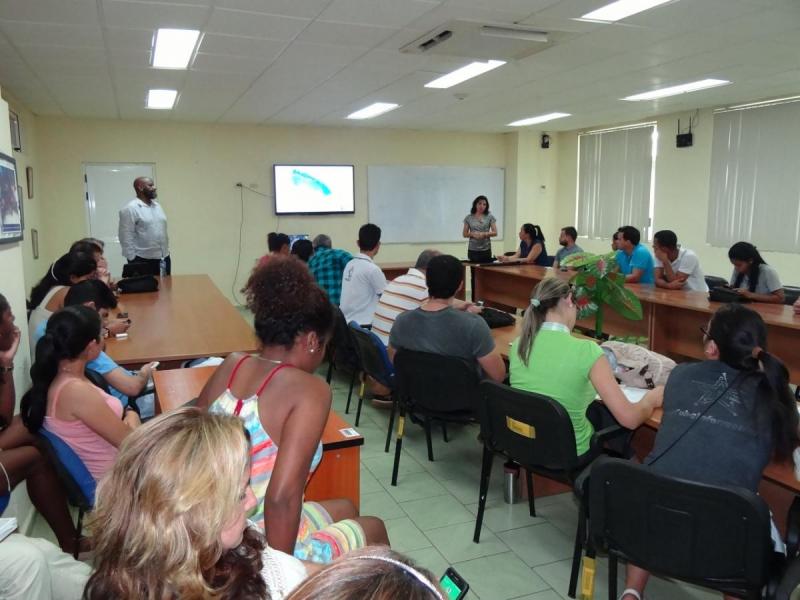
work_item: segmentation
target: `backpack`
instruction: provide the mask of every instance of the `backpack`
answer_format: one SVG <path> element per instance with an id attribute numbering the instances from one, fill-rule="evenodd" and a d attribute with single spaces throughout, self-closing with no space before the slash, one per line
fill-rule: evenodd
<path id="1" fill-rule="evenodd" d="M 652 389 L 657 386 L 665 384 L 671 372 L 676 366 L 676 362 L 667 357 L 634 344 L 614 341 L 606 341 L 601 346 L 604 350 L 612 352 L 616 359 L 617 367 L 614 371 L 615 377 L 622 383 L 628 386 L 645 389 Z"/>
<path id="2" fill-rule="evenodd" d="M 143 275 L 141 276 L 129 277 L 119 280 L 117 284 L 117 288 L 121 294 L 128 293 L 145 293 L 158 291 L 159 288 L 158 281 L 154 276 L 148 275 Z"/>

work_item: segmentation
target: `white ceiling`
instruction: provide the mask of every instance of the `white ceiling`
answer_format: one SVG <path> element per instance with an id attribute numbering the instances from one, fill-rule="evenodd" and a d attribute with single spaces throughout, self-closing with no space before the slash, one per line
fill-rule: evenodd
<path id="1" fill-rule="evenodd" d="M 408 128 L 492 132 L 509 131 L 509 121 L 555 111 L 574 115 L 543 126 L 552 131 L 634 120 L 653 115 L 800 93 L 800 0 L 678 0 L 613 24 L 585 23 L 573 20 L 610 0 L 158 0 L 1 0 L 0 5 L 0 83 L 37 114 L 130 119 L 164 119 L 212 122 Z M 469 57 L 400 53 L 398 49 L 453 19 L 504 25 L 520 24 L 551 31 L 552 46 L 448 90 L 424 89 L 425 82 L 471 61 Z M 155 70 L 149 66 L 152 37 L 158 27 L 197 28 L 204 34 L 189 71 Z M 618 99 L 636 92 L 707 77 L 730 79 L 733 85 L 652 102 L 630 103 Z M 165 87 L 179 89 L 179 100 L 173 111 L 150 111 L 143 108 L 148 88 Z M 398 102 L 402 108 L 366 122 L 344 121 L 344 116 L 375 101 Z"/>

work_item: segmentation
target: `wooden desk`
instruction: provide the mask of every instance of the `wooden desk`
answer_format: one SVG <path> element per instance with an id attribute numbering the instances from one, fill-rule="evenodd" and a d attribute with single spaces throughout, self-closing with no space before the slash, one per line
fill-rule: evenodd
<path id="1" fill-rule="evenodd" d="M 306 486 L 305 495 L 306 500 L 324 500 L 340 498 L 346 498 L 352 501 L 356 507 L 360 507 L 360 448 L 364 443 L 364 436 L 345 437 L 340 430 L 352 427 L 332 410 L 322 435 L 323 459 Z M 154 372 L 156 412 L 168 411 L 178 407 L 197 397 L 217 367 L 188 368 Z"/>
<path id="2" fill-rule="evenodd" d="M 628 286 L 642 303 L 643 317 L 641 321 L 626 320 L 610 309 L 605 312 L 605 332 L 615 335 L 636 335 L 648 338 L 651 350 L 679 359 L 703 359 L 702 337 L 699 328 L 706 325 L 710 317 L 722 304 L 709 301 L 706 293 L 662 289 L 647 285 L 633 284 Z M 556 271 L 543 267 L 526 265 L 493 267 L 481 266 L 475 268 L 476 299 L 499 302 L 520 308 L 528 307 L 531 290 L 544 278 L 550 276 L 569 279 L 574 273 Z M 770 350 L 785 362 L 793 382 L 800 382 L 800 354 L 796 350 L 800 329 L 800 317 L 795 315 L 791 306 L 757 303 L 746 304 L 760 314 L 767 325 Z M 594 317 L 577 323 L 594 330 Z"/>
<path id="3" fill-rule="evenodd" d="M 252 352 L 258 350 L 258 343 L 253 330 L 233 306 L 222 294 L 207 275 L 177 275 L 161 279 L 159 292 L 121 295 L 120 310 L 127 311 L 132 322 L 127 339 L 120 340 L 111 338 L 107 342 L 106 351 L 117 363 L 125 365 L 139 365 L 154 360 L 161 361 L 161 369 L 179 365 L 184 360 L 208 356 L 224 356 L 235 351 Z"/>

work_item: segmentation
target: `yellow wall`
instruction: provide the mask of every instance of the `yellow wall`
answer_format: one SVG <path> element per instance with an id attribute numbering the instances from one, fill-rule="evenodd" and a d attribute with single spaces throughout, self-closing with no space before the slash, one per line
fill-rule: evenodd
<path id="1" fill-rule="evenodd" d="M 704 272 L 708 275 L 730 276 L 732 269 L 727 257 L 727 248 L 713 247 L 706 243 L 713 120 L 712 110 L 700 110 L 698 126 L 693 129 L 694 145 L 689 148 L 676 148 L 675 141 L 677 119 L 680 118 L 682 127 L 688 122 L 689 114 L 685 113 L 657 117 L 659 137 L 656 165 L 654 226 L 656 231 L 660 229 L 673 229 L 682 245 L 698 252 Z M 565 224 L 575 222 L 577 178 L 577 149 L 578 131 L 559 133 L 558 140 L 557 198 L 556 209 L 557 220 Z M 777 269 L 784 285 L 800 285 L 800 264 L 797 254 L 763 252 L 764 259 Z M 609 250 L 609 240 L 581 240 L 577 243 L 587 250 L 596 252 Z"/>
<path id="2" fill-rule="evenodd" d="M 230 295 L 237 256 L 240 218 L 240 193 L 234 183 L 254 184 L 261 193 L 272 193 L 271 164 L 282 162 L 353 163 L 356 167 L 356 215 L 315 217 L 274 217 L 271 200 L 245 190 L 241 270 L 235 288 L 241 287 L 254 260 L 265 252 L 267 231 L 332 235 L 335 246 L 354 250 L 358 227 L 367 221 L 367 164 L 379 164 L 507 167 L 508 139 L 517 134 L 476 134 L 362 129 L 248 126 L 68 119 L 41 117 L 37 118 L 38 160 L 44 210 L 42 227 L 49 235 L 46 260 L 50 261 L 67 249 L 72 241 L 87 234 L 81 163 L 92 162 L 155 162 L 159 197 L 168 216 L 172 258 L 176 273 L 209 273 L 224 293 Z M 414 260 L 424 245 L 388 244 L 382 247 L 378 262 Z M 466 255 L 465 243 L 440 244 L 439 249 L 460 257 Z M 425 215 L 409 215 L 410 225 Z M 464 198 L 465 215 L 473 198 Z"/>

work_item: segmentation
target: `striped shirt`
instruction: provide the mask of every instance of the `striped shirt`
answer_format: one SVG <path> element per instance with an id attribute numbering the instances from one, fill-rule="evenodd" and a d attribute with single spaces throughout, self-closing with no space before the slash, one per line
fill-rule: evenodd
<path id="1" fill-rule="evenodd" d="M 428 290 L 424 273 L 412 267 L 407 273 L 396 278 L 387 285 L 379 301 L 372 323 L 372 330 L 381 340 L 388 347 L 390 332 L 398 315 L 408 310 L 413 310 L 421 306 L 428 298 Z"/>

